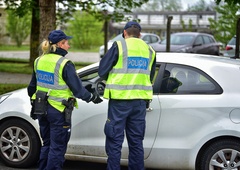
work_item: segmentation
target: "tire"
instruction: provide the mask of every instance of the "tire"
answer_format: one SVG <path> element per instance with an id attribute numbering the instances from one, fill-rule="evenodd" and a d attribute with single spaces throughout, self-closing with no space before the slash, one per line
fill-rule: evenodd
<path id="1" fill-rule="evenodd" d="M 40 152 L 40 140 L 38 135 L 34 128 L 31 125 L 24 121 L 19 119 L 11 119 L 4 122 L 0 125 L 0 157 L 3 163 L 7 165 L 8 166 L 16 168 L 24 168 L 33 166 L 38 160 Z"/>
<path id="2" fill-rule="evenodd" d="M 198 163 L 196 166 L 196 170 L 225 170 L 230 169 L 239 170 L 240 168 L 240 142 L 239 140 L 229 139 L 222 139 L 220 140 L 215 142 L 211 144 L 205 149 L 203 154 L 199 157 Z"/>

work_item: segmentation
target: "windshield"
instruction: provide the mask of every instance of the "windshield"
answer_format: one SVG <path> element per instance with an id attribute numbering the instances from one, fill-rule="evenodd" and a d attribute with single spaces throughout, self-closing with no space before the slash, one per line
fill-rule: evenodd
<path id="1" fill-rule="evenodd" d="M 190 35 L 171 35 L 170 42 L 171 45 L 182 45 L 191 44 L 194 38 L 194 36 Z M 163 40 L 161 44 L 166 44 L 166 40 L 167 39 Z"/>

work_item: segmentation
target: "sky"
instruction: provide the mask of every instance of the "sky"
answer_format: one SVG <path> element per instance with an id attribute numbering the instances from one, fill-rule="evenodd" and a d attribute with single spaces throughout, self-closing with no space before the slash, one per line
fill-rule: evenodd
<path id="1" fill-rule="evenodd" d="M 186 9 L 187 9 L 188 5 L 192 6 L 193 5 L 194 5 L 198 2 L 200 1 L 198 0 L 181 0 L 183 8 Z M 214 0 L 205 0 L 206 3 L 214 2 Z"/>

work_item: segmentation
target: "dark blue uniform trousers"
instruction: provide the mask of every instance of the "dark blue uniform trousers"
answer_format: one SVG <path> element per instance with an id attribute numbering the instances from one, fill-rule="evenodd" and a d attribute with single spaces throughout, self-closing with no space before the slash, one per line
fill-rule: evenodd
<path id="1" fill-rule="evenodd" d="M 40 132 L 43 143 L 38 164 L 39 164 L 39 170 L 61 170 L 63 166 L 63 164 L 65 160 L 64 156 L 67 148 L 67 144 L 70 138 L 71 130 L 71 126 L 70 124 L 65 122 L 65 118 L 63 113 L 60 112 L 51 106 L 49 104 L 47 110 L 47 115 L 43 116 L 38 116 L 38 119 L 40 127 Z"/>
<path id="2" fill-rule="evenodd" d="M 106 143 L 105 148 L 108 156 L 107 165 L 107 170 L 120 170 L 120 163 L 122 144 L 124 140 L 124 131 L 125 129 L 129 149 L 128 164 L 128 170 L 144 170 L 144 158 L 143 141 L 145 132 L 145 128 L 146 122 L 145 123 L 146 111 L 146 102 L 143 100 L 115 100 L 111 99 L 109 101 L 108 114 L 108 118 L 105 125 L 104 130 L 106 137 Z"/>

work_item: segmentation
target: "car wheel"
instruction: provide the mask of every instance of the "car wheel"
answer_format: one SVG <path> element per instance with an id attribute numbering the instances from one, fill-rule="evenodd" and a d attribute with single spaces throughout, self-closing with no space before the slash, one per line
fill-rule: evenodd
<path id="1" fill-rule="evenodd" d="M 199 170 L 217 170 L 232 169 L 236 169 L 236 170 L 240 169 L 240 144 L 239 140 L 229 139 L 230 140 L 225 139 L 216 142 L 207 147 L 201 157 L 200 156 L 199 164 L 196 165 L 196 169 Z"/>
<path id="2" fill-rule="evenodd" d="M 39 157 L 40 149 L 40 141 L 39 137 L 37 133 L 31 125 L 26 122 L 22 120 L 16 119 L 12 119 L 4 122 L 0 125 L 0 146 L 1 150 L 0 152 L 0 156 L 4 164 L 11 167 L 20 168 L 30 167 L 36 163 Z"/>

